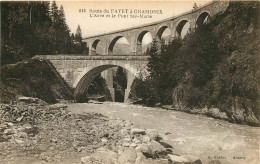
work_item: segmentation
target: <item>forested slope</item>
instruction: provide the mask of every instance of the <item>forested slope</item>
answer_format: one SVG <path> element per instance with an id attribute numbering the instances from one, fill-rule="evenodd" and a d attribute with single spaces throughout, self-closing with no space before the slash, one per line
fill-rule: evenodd
<path id="1" fill-rule="evenodd" d="M 35 55 L 65 54 L 83 54 L 85 45 L 82 41 L 81 30 L 79 25 L 75 35 L 72 33 L 67 25 L 64 11 L 63 6 L 58 7 L 55 1 L 50 2 L 46 1 L 32 1 L 28 2 L 25 1 L 21 2 L 1 2 L 1 61 L 0 65 L 15 63 L 32 57 Z"/>

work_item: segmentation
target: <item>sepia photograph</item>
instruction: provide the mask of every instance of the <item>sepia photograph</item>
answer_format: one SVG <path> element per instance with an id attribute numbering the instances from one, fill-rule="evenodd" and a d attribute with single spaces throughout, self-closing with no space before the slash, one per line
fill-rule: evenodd
<path id="1" fill-rule="evenodd" d="M 0 164 L 174 164 L 260 164 L 260 1 L 198 0 L 77 0 L 40 1 L 34 0 L 0 1 L 1 14 L 0 23 L 1 48 L 0 61 Z"/>

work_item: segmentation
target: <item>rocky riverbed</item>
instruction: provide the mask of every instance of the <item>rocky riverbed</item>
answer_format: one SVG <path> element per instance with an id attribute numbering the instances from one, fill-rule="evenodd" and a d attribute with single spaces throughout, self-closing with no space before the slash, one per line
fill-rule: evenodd
<path id="1" fill-rule="evenodd" d="M 189 114 L 185 112 L 170 110 L 159 108 L 144 107 L 139 105 L 135 105 L 109 102 L 105 102 L 103 103 L 79 103 L 69 104 L 68 109 L 71 112 L 79 114 L 95 112 L 108 117 L 115 117 L 124 120 L 130 120 L 137 128 L 156 129 L 164 140 L 164 141 L 173 146 L 173 153 L 181 155 L 191 155 L 199 158 L 202 162 L 206 164 L 215 160 L 223 164 L 259 164 L 259 137 L 260 127 L 253 127 L 245 125 L 229 123 L 228 121 L 213 118 L 202 115 Z"/>
<path id="2" fill-rule="evenodd" d="M 41 102 L 36 103 L 26 104 L 22 103 L 14 105 L 8 105 L 0 104 L 0 163 L 74 163 L 82 163 L 89 164 L 93 163 L 116 164 L 120 164 L 133 163 L 138 164 L 175 163 L 182 162 L 187 163 L 191 162 L 196 163 L 201 163 L 200 159 L 187 155 L 181 156 L 174 154 L 172 146 L 164 141 L 156 129 L 148 129 L 136 128 L 130 120 L 123 120 L 113 117 L 106 117 L 101 114 L 93 113 L 73 114 L 68 111 L 66 104 L 57 104 L 51 105 Z"/>

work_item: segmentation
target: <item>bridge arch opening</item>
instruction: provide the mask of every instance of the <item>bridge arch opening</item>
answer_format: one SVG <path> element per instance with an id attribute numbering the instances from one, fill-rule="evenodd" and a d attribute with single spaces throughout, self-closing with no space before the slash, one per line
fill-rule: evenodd
<path id="1" fill-rule="evenodd" d="M 100 41 L 100 39 L 96 39 L 92 44 L 91 49 L 91 55 L 97 55 L 98 54 L 97 51 L 97 46 Z"/>
<path id="2" fill-rule="evenodd" d="M 196 27 L 198 27 L 204 24 L 207 24 L 208 23 L 210 18 L 210 14 L 208 12 L 205 12 L 201 13 L 198 17 L 196 21 Z"/>
<path id="3" fill-rule="evenodd" d="M 162 28 L 161 26 L 157 32 L 157 37 L 161 40 L 165 40 L 163 41 L 168 42 L 170 40 L 171 32 L 171 31 L 168 26 L 162 26 Z"/>
<path id="4" fill-rule="evenodd" d="M 127 72 L 123 68 L 119 66 L 120 67 L 114 67 L 104 71 L 100 74 L 97 75 L 92 81 L 82 98 L 82 102 L 90 100 L 103 101 L 107 101 L 124 102 L 125 92 L 127 88 Z"/>
<path id="5" fill-rule="evenodd" d="M 143 55 L 146 51 L 152 41 L 153 38 L 151 33 L 149 31 L 145 30 L 146 31 L 142 31 L 138 36 L 137 41 L 137 54 L 139 55 Z"/>
<path id="6" fill-rule="evenodd" d="M 113 64 L 106 64 L 100 65 L 88 70 L 83 71 L 79 77 L 80 79 L 76 85 L 76 88 L 74 92 L 74 99 L 78 102 L 83 102 L 86 100 L 81 98 L 86 98 L 86 94 L 88 89 L 95 77 L 101 74 L 101 72 L 102 72 L 111 68 L 114 68 L 121 67 L 125 70 L 127 71 L 128 76 L 131 75 L 130 77 L 134 77 L 135 78 L 137 74 L 137 72 L 135 69 L 128 66 L 126 66 L 122 63 L 123 64 L 115 64 L 111 63 Z M 130 83 L 128 82 L 132 80 L 128 78 L 127 79 L 127 85 L 128 91 L 125 92 L 128 92 L 124 98 L 127 99 L 130 91 L 129 88 L 132 83 Z M 110 87 L 109 89 L 111 89 Z"/>
<path id="7" fill-rule="evenodd" d="M 122 36 L 118 36 L 114 38 L 110 43 L 108 50 L 108 54 L 111 55 L 130 55 L 130 48 L 129 43 L 126 37 Z"/>
<path id="8" fill-rule="evenodd" d="M 183 20 L 179 22 L 176 28 L 176 33 L 177 37 L 179 37 L 184 38 L 190 31 L 190 24 L 187 20 Z"/>

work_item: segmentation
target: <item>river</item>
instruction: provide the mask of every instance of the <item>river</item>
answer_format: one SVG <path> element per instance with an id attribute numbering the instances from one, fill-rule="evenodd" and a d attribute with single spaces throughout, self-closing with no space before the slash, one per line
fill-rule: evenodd
<path id="1" fill-rule="evenodd" d="M 157 129 L 167 143 L 171 144 L 174 149 L 174 154 L 186 154 L 195 156 L 200 158 L 204 164 L 211 160 L 219 160 L 222 164 L 233 163 L 253 164 L 259 162 L 259 138 L 260 128 L 243 125 L 235 124 L 201 115 L 196 115 L 178 111 L 168 110 L 158 108 L 144 107 L 137 105 L 110 102 L 106 102 L 102 104 L 86 103 L 81 103 L 69 104 L 68 109 L 73 113 L 77 113 L 94 112 L 102 114 L 109 117 L 111 116 L 126 120 L 132 121 L 135 126 L 141 128 Z"/>

